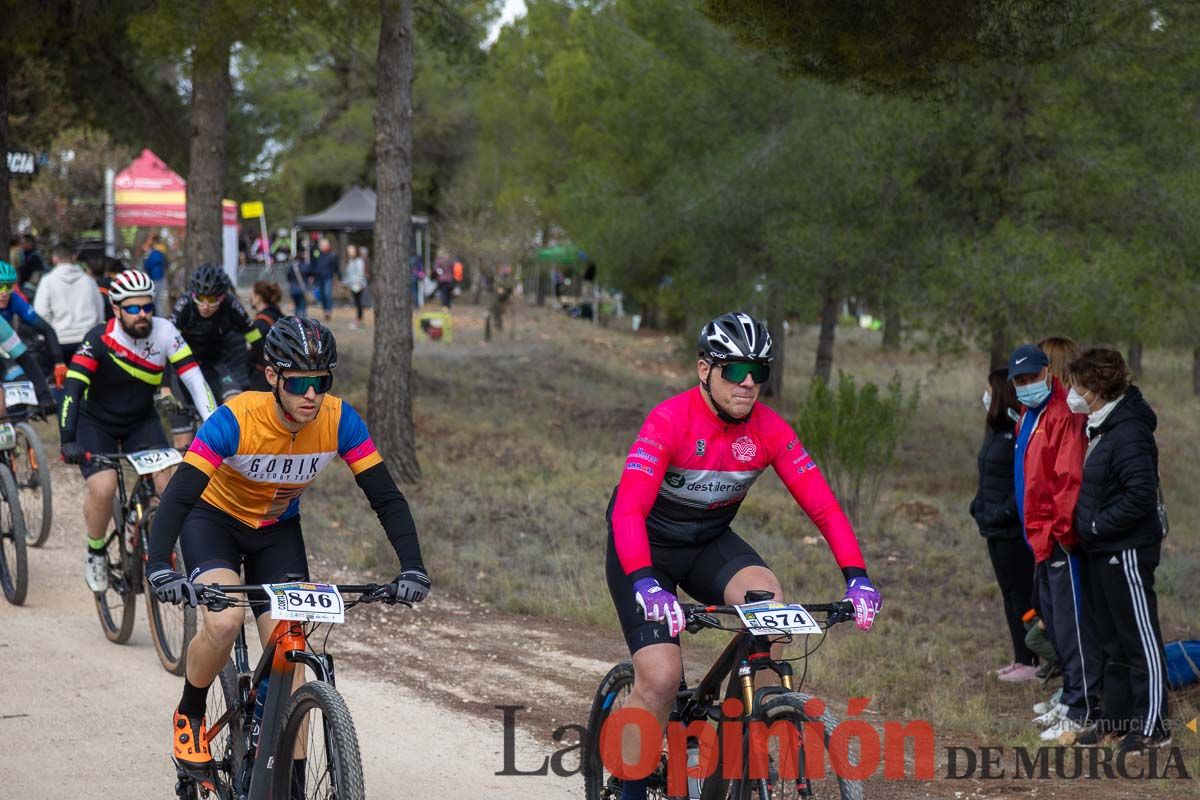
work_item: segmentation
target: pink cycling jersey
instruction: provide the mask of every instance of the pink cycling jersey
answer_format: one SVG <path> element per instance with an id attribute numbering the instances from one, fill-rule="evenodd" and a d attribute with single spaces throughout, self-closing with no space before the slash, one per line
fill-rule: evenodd
<path id="1" fill-rule="evenodd" d="M 866 567 L 853 529 L 824 478 L 790 426 L 775 412 L 759 402 L 746 422 L 729 424 L 720 420 L 706 402 L 699 386 L 664 401 L 649 414 L 628 454 L 611 513 L 615 549 L 626 575 L 651 566 L 650 542 L 669 544 L 695 543 L 711 539 L 728 529 L 749 489 L 768 465 L 773 467 L 799 505 L 820 529 L 840 567 Z"/>

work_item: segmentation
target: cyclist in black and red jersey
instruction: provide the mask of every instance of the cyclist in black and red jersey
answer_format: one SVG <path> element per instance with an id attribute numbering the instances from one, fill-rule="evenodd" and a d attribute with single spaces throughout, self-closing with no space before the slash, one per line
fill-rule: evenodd
<path id="1" fill-rule="evenodd" d="M 854 603 L 858 628 L 869 630 L 881 605 L 880 595 L 871 585 L 854 531 L 821 473 L 788 423 L 756 400 L 769 375 L 773 358 L 771 337 L 765 325 L 744 312 L 720 315 L 701 330 L 697 365 L 699 385 L 660 404 L 648 416 L 630 450 L 608 510 L 607 583 L 635 666 L 634 686 L 624 707 L 648 710 L 664 725 L 680 684 L 683 664 L 678 640 L 685 618 L 675 593 L 680 586 L 703 604 L 741 604 L 749 590 L 766 590 L 782 601 L 781 585 L 759 554 L 730 527 L 746 494 L 767 466 L 771 466 L 800 506 L 823 534 L 847 583 L 846 598 Z M 638 763 L 637 730 L 630 727 L 621 740 L 626 763 Z M 622 800 L 645 800 L 647 782 L 630 780 L 623 783 Z"/>

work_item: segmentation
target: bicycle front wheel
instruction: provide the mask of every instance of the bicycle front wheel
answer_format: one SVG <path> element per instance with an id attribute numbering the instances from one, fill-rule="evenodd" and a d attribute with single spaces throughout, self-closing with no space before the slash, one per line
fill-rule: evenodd
<path id="1" fill-rule="evenodd" d="M 27 534 L 21 509 L 16 482 L 10 468 L 0 464 L 0 587 L 8 601 L 14 605 L 22 605 L 28 590 L 27 556 L 26 551 Z"/>
<path id="2" fill-rule="evenodd" d="M 797 692 L 774 694 L 765 699 L 755 715 L 773 733 L 779 730 L 778 722 L 794 732 L 788 736 L 771 736 L 765 741 L 769 760 L 769 774 L 766 780 L 768 797 L 772 800 L 794 800 L 798 798 L 860 800 L 864 797 L 861 782 L 840 778 L 829 768 L 827 756 L 831 734 L 838 724 L 837 718 L 827 711 L 819 717 L 813 717 L 804 710 L 812 696 Z M 820 759 L 825 765 L 820 774 L 805 774 L 806 760 L 803 735 L 804 724 L 815 723 L 823 727 L 823 750 Z M 716 797 L 729 800 L 758 800 L 762 794 L 762 781 L 752 779 L 743 772 L 743 778 L 729 782 L 727 790 L 711 795 L 707 783 L 703 798 Z M 848 755 L 851 761 L 857 764 L 858 750 L 855 744 Z"/>
<path id="3" fill-rule="evenodd" d="M 136 567 L 125 546 L 122 525 L 118 525 L 116 530 L 108 536 L 105 553 L 107 561 L 108 586 L 105 592 L 95 593 L 94 598 L 99 619 L 106 638 L 118 644 L 126 643 L 132 634 L 136 613 L 136 595 L 140 582 Z"/>
<path id="4" fill-rule="evenodd" d="M 616 664 L 600 683 L 591 707 L 582 758 L 583 771 L 585 782 L 585 797 L 589 800 L 618 800 L 622 793 L 623 781 L 608 771 L 602 759 L 600 743 L 604 723 L 612 714 L 623 707 L 634 683 L 634 671 L 632 662 L 627 661 Z M 662 762 L 647 778 L 647 797 L 653 800 L 664 800 L 668 798 L 664 767 Z"/>
<path id="5" fill-rule="evenodd" d="M 153 642 L 163 668 L 171 674 L 183 676 L 185 671 L 187 648 L 196 632 L 197 620 L 197 609 L 183 604 L 164 604 L 159 602 L 145 575 L 143 575 L 145 595 L 147 599 L 147 617 Z M 149 530 L 157 507 L 157 500 L 153 500 L 142 521 L 144 535 L 148 541 Z M 178 541 L 173 554 L 173 567 L 182 574 L 187 575 Z"/>
<path id="6" fill-rule="evenodd" d="M 341 695 L 328 683 L 317 681 L 305 684 L 293 694 L 284 716 L 281 734 L 277 742 L 274 761 L 273 798 L 326 798 L 335 797 L 339 800 L 360 800 L 365 797 L 361 759 L 355 729 L 348 709 Z"/>
<path id="7" fill-rule="evenodd" d="M 27 543 L 33 547 L 41 547 L 49 536 L 52 520 L 52 502 L 50 470 L 44 446 L 35 429 L 27 421 L 15 425 L 16 445 L 11 452 L 12 463 L 17 485 L 20 491 L 21 505 L 27 529 Z"/>

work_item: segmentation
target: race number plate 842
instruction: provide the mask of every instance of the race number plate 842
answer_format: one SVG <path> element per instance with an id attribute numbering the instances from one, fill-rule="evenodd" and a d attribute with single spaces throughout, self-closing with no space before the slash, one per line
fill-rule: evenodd
<path id="1" fill-rule="evenodd" d="M 336 586 L 325 584 L 306 582 L 292 582 L 294 583 L 262 584 L 271 603 L 270 611 L 272 620 L 289 620 L 325 623 L 344 623 L 345 604 Z"/>

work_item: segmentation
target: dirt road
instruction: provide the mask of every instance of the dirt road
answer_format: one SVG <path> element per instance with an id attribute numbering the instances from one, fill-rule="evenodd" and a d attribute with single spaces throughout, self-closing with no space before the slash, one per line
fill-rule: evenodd
<path id="1" fill-rule="evenodd" d="M 29 551 L 31 583 L 26 606 L 17 609 L 0 600 L 0 796 L 14 800 L 43 800 L 122 797 L 174 798 L 174 771 L 169 758 L 169 715 L 178 698 L 182 680 L 162 671 L 151 643 L 142 608 L 131 642 L 119 647 L 104 639 L 82 577 L 81 483 L 78 477 L 55 465 L 56 526 L 45 548 Z M 447 708 L 439 695 L 418 692 L 394 678 L 406 669 L 406 660 L 374 651 L 352 631 L 366 632 L 389 617 L 394 624 L 411 626 L 420 614 L 395 610 L 366 622 L 353 618 L 335 634 L 329 650 L 339 656 L 338 683 L 353 713 L 362 750 L 367 790 L 374 797 L 418 797 L 441 796 L 556 798 L 581 794 L 579 778 L 495 776 L 503 767 L 503 735 L 500 712 L 482 716 Z M 524 731 L 515 732 L 514 749 L 524 768 L 542 748 Z"/>

